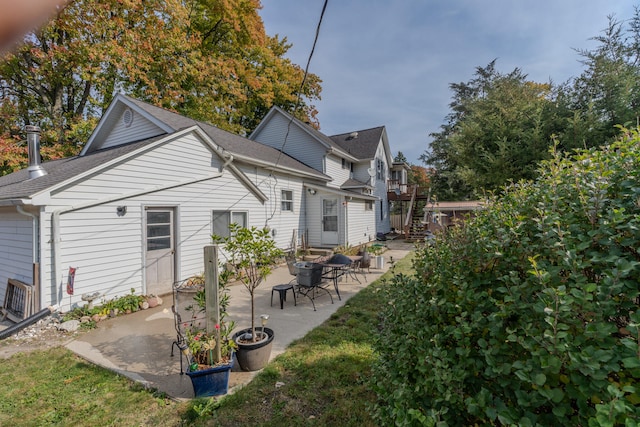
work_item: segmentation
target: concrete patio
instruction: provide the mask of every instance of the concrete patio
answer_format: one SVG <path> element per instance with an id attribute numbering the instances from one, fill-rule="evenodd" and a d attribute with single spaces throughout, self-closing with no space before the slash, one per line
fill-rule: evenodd
<path id="1" fill-rule="evenodd" d="M 194 398 L 191 382 L 187 375 L 180 375 L 180 356 L 178 351 L 171 357 L 172 344 L 176 337 L 173 314 L 171 310 L 172 296 L 168 295 L 161 306 L 108 320 L 99 323 L 97 328 L 66 344 L 68 348 L 83 358 L 162 392 L 175 400 Z M 413 244 L 402 241 L 386 241 L 387 250 L 383 254 L 385 262 L 382 269 L 372 269 L 364 275 L 358 275 L 361 283 L 351 279 L 341 281 L 339 287 L 342 300 L 338 299 L 332 287 L 333 305 L 327 295 L 315 299 L 316 312 L 308 298 L 298 298 L 296 307 L 290 292 L 281 310 L 277 291 L 273 297 L 273 307 L 270 303 L 272 286 L 287 283 L 293 278 L 285 265 L 278 267 L 255 292 L 256 316 L 266 313 L 269 317 L 267 326 L 275 331 L 271 360 L 284 352 L 289 344 L 322 323 L 333 313 L 359 291 L 377 279 L 392 266 L 389 261 L 401 259 L 413 249 Z M 229 319 L 236 321 L 236 330 L 250 326 L 250 301 L 248 292 L 242 284 L 230 285 L 231 301 L 228 311 Z M 234 372 L 230 376 L 230 389 L 243 386 L 255 376 L 256 372 Z"/>

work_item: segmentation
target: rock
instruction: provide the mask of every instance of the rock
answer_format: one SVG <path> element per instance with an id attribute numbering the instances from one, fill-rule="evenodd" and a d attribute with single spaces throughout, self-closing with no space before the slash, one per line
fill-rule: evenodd
<path id="1" fill-rule="evenodd" d="M 87 323 L 91 321 L 93 319 L 89 316 L 83 316 L 80 318 L 80 322 L 83 323 Z"/>
<path id="2" fill-rule="evenodd" d="M 68 332 L 75 332 L 79 328 L 80 322 L 79 320 L 70 320 L 62 323 L 56 327 L 60 330 Z"/>
<path id="3" fill-rule="evenodd" d="M 145 310 L 149 308 L 149 303 L 146 301 L 144 301 L 140 303 L 140 305 L 141 309 Z"/>
<path id="4" fill-rule="evenodd" d="M 102 316 L 99 314 L 94 314 L 91 318 L 95 323 L 96 321 L 96 323 L 100 321 Z"/>

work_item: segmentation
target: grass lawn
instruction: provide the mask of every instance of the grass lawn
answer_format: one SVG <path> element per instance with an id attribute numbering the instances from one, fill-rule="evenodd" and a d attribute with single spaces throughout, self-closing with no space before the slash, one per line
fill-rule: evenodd
<path id="1" fill-rule="evenodd" d="M 63 348 L 16 355 L 0 363 L 0 425 L 27 426 L 55 425 L 90 426 L 135 426 L 142 425 L 165 426 L 191 425 L 208 426 L 236 426 L 240 425 L 263 426 L 303 425 L 332 426 L 374 426 L 366 407 L 375 402 L 375 396 L 368 387 L 371 363 L 374 359 L 372 344 L 376 334 L 380 309 L 385 303 L 381 289 L 392 275 L 388 273 L 353 297 L 323 324 L 295 342 L 271 363 L 247 386 L 233 394 L 220 399 L 196 399 L 190 402 L 178 403 L 144 389 L 132 382 L 109 371 L 85 362 Z M 410 272 L 410 255 L 396 264 L 395 273 Z"/>

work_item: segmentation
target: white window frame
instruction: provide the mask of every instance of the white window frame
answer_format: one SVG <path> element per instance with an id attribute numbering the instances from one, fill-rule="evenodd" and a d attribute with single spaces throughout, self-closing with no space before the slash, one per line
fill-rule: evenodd
<path id="1" fill-rule="evenodd" d="M 373 211 L 373 201 L 371 200 L 365 200 L 365 211 Z"/>
<path id="2" fill-rule="evenodd" d="M 283 189 L 281 191 L 281 211 L 286 212 L 292 212 L 294 211 L 293 190 Z M 285 197 L 285 196 L 289 196 L 290 197 Z"/>

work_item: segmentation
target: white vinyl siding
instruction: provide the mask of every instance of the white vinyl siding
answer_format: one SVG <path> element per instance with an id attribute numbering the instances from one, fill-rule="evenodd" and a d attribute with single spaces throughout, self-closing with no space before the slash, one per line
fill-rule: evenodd
<path id="1" fill-rule="evenodd" d="M 87 208 L 60 214 L 61 235 L 58 278 L 54 279 L 50 245 L 47 243 L 42 262 L 43 275 L 42 298 L 43 304 L 60 303 L 66 309 L 74 305 L 83 305 L 81 294 L 99 291 L 107 299 L 129 294 L 132 288 L 139 294 L 144 293 L 143 244 L 143 229 L 144 207 L 176 207 L 176 278 L 180 280 L 203 271 L 203 247 L 212 243 L 212 211 L 247 212 L 249 225 L 259 227 L 269 226 L 279 248 L 289 248 L 293 229 L 297 230 L 298 240 L 305 228 L 300 215 L 280 215 L 280 202 L 278 197 L 263 203 L 226 168 L 222 177 L 108 202 Z M 58 192 L 53 197 L 56 205 L 47 206 L 47 214 L 43 216 L 43 243 L 51 240 L 51 213 L 57 209 L 86 203 L 87 198 L 98 202 L 118 194 L 130 194 L 137 190 L 157 188 L 169 184 L 212 174 L 218 171 L 220 160 L 195 137 L 186 136 L 113 167 L 74 186 Z M 273 195 L 276 190 L 283 187 L 292 189 L 294 206 L 301 206 L 303 190 L 301 180 L 250 167 L 243 167 L 246 176 L 268 195 Z M 74 297 L 69 297 L 64 290 L 69 266 L 77 267 Z M 125 216 L 118 216 L 117 206 L 127 206 Z"/>
<path id="2" fill-rule="evenodd" d="M 334 179 L 326 185 L 328 186 L 338 188 L 350 177 L 350 169 L 343 169 L 342 166 L 341 158 L 334 155 L 328 155 L 326 158 L 326 174 L 332 177 Z"/>
<path id="3" fill-rule="evenodd" d="M 387 182 L 386 180 L 389 175 L 388 170 L 389 166 L 386 162 L 386 153 L 384 148 L 384 144 L 380 143 L 377 150 L 375 158 L 379 160 L 379 165 L 380 167 L 375 170 L 385 179 L 376 179 L 373 194 L 379 198 L 375 205 L 374 209 L 376 213 L 375 217 L 376 231 L 378 233 L 387 233 L 391 230 L 387 192 Z"/>
<path id="4" fill-rule="evenodd" d="M 194 178 L 197 170 L 204 174 L 211 174 L 216 173 L 221 162 L 218 156 L 205 147 L 199 139 L 191 134 L 177 140 L 171 141 L 127 161 L 108 168 L 96 176 L 85 179 L 70 188 L 55 192 L 52 196 L 52 203 L 69 204 L 73 205 L 83 202 L 104 199 L 137 191 L 185 181 Z"/>
<path id="5" fill-rule="evenodd" d="M 0 208 L 0 303 L 3 303 L 8 279 L 17 279 L 28 284 L 33 284 L 32 264 L 33 260 L 32 231 L 32 219 L 17 213 L 14 208 Z"/>
<path id="6" fill-rule="evenodd" d="M 374 211 L 365 211 L 365 200 L 354 198 L 348 202 L 344 196 L 325 192 L 319 191 L 314 195 L 308 195 L 306 199 L 308 238 L 309 245 L 319 247 L 323 246 L 322 237 L 322 199 L 336 197 L 338 201 L 338 245 L 347 245 L 356 246 L 374 240 L 376 235 Z"/>
<path id="7" fill-rule="evenodd" d="M 131 126 L 126 127 L 122 119 L 122 114 L 118 119 L 110 134 L 105 139 L 100 148 L 107 148 L 135 141 L 139 141 L 163 134 L 165 132 L 157 126 L 141 116 L 137 113 L 133 113 L 133 121 Z"/>
<path id="8" fill-rule="evenodd" d="M 355 246 L 363 244 L 375 239 L 375 222 L 373 216 L 373 211 L 365 209 L 366 201 L 357 199 L 348 202 L 348 241 L 349 246 Z"/>
<path id="9" fill-rule="evenodd" d="M 253 139 L 259 142 L 282 151 L 284 145 L 284 152 L 290 156 L 319 171 L 324 172 L 323 158 L 327 150 L 321 143 L 316 140 L 309 134 L 301 129 L 294 123 L 291 124 L 287 138 L 286 144 L 284 144 L 284 137 L 287 133 L 287 129 L 289 122 L 282 114 L 274 114 L 269 122 L 263 127 L 257 135 L 253 135 Z"/>
<path id="10" fill-rule="evenodd" d="M 76 294 L 70 299 L 75 303 L 80 304 L 80 294 L 99 291 L 109 298 L 128 294 L 132 288 L 138 293 L 144 293 L 143 260 L 143 219 L 145 206 L 177 206 L 176 222 L 177 226 L 176 247 L 178 258 L 177 279 L 203 272 L 203 246 L 211 244 L 212 210 L 253 210 L 263 223 L 262 204 L 252 195 L 247 196 L 247 189 L 228 172 L 223 177 L 131 198 L 62 214 L 60 224 L 62 239 L 60 246 L 60 276 L 57 287 L 66 282 L 67 267 L 78 267 L 76 275 Z M 117 216 L 117 206 L 127 205 L 127 213 L 123 216 Z M 50 261 L 46 266 L 51 273 L 52 267 Z M 61 302 L 65 304 L 70 300 L 66 296 Z M 58 298 L 49 292 L 48 298 Z"/>

